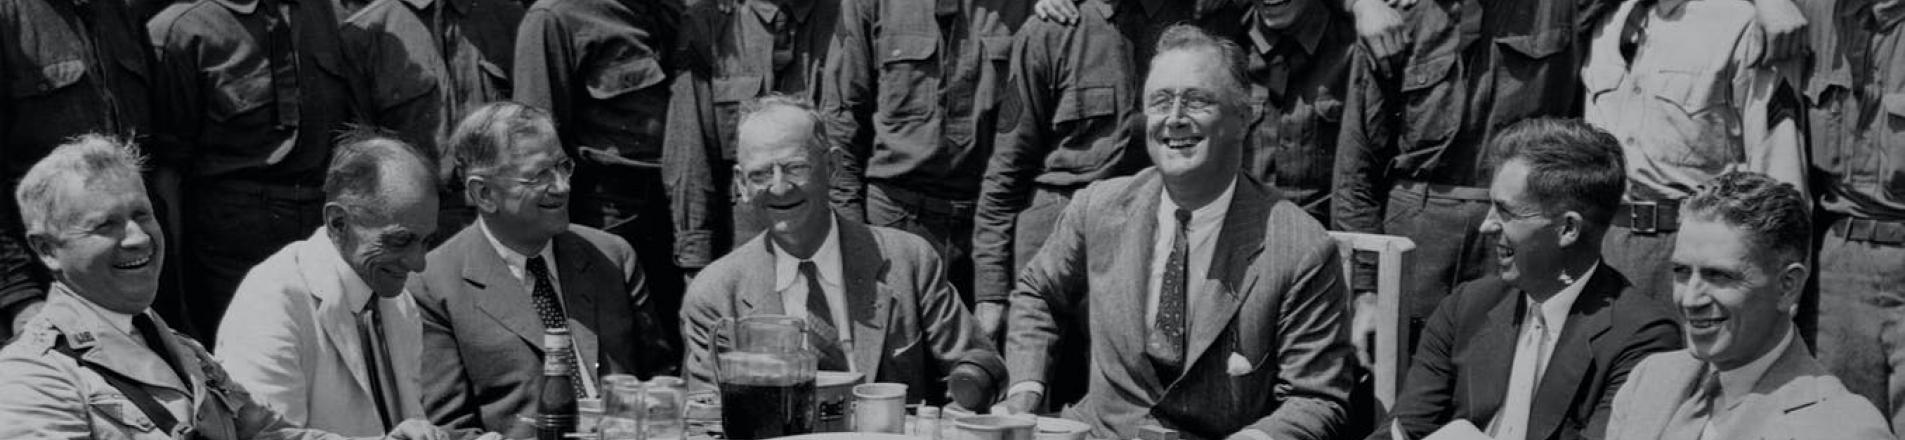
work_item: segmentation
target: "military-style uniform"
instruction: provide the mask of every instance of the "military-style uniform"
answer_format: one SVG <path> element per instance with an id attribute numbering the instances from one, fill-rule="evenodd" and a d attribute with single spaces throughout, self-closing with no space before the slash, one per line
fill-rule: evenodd
<path id="1" fill-rule="evenodd" d="M 201 345 L 171 330 L 149 309 L 142 316 L 152 324 L 139 331 L 159 334 L 157 338 L 142 338 L 113 327 L 95 307 L 62 284 L 54 284 L 41 313 L 30 322 L 19 339 L 0 350 L 0 397 L 0 434 L 0 438 L 73 438 L 154 440 L 159 439 L 343 439 L 338 435 L 294 428 L 277 413 L 254 401 L 244 389 L 229 381 L 224 371 Z M 158 423 L 121 390 L 113 386 L 103 371 L 142 388 L 155 400 L 188 416 L 171 415 L 178 421 L 170 433 L 160 429 Z"/>

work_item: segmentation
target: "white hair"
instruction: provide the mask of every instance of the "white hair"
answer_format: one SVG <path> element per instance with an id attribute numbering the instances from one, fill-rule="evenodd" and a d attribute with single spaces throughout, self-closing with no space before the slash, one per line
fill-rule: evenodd
<path id="1" fill-rule="evenodd" d="M 19 184 L 15 194 L 22 220 L 29 236 L 50 234 L 60 226 L 54 222 L 67 220 L 62 218 L 53 218 L 60 186 L 72 182 L 90 185 L 107 182 L 130 182 L 143 185 L 140 175 L 146 159 L 136 146 L 117 138 L 99 134 L 84 134 L 73 138 L 53 150 L 49 155 L 32 166 Z"/>

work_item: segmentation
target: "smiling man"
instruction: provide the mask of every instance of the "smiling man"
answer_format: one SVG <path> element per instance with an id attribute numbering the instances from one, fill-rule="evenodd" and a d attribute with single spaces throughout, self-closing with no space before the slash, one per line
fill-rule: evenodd
<path id="1" fill-rule="evenodd" d="M 946 275 L 946 265 L 927 240 L 900 230 L 862 224 L 838 213 L 828 203 L 834 165 L 827 160 L 828 140 L 813 105 L 797 98 L 773 95 L 754 101 L 739 119 L 735 187 L 742 188 L 742 201 L 760 212 L 769 227 L 712 264 L 691 283 L 681 314 L 688 355 L 685 367 L 695 388 L 711 387 L 716 383 L 714 357 L 719 321 L 760 314 L 785 315 L 805 319 L 820 356 L 820 370 L 863 372 L 868 382 L 908 383 L 908 401 L 943 402 L 948 383 L 971 384 L 958 402 L 971 409 L 991 402 L 990 385 L 1004 381 L 1004 368 L 991 342 L 983 339 Z"/>
<path id="2" fill-rule="evenodd" d="M 1460 285 L 1436 309 L 1427 324 L 1403 389 L 1392 412 L 1394 421 L 1370 439 L 1423 438 L 1452 423 L 1466 423 L 1496 439 L 1532 440 L 1598 438 L 1607 426 L 1609 408 L 1629 369 L 1649 354 L 1680 347 L 1678 329 L 1666 304 L 1601 261 L 1601 243 L 1626 183 L 1621 150 L 1616 138 L 1583 122 L 1545 118 L 1526 121 L 1505 129 L 1492 143 L 1492 161 L 1500 164 L 1490 186 L 1491 209 L 1478 231 L 1493 242 L 1497 274 Z"/>
<path id="3" fill-rule="evenodd" d="M 477 223 L 464 229 L 427 255 L 428 269 L 412 279 L 409 289 L 418 303 L 423 323 L 423 407 L 432 422 L 452 428 L 474 428 L 502 433 L 511 438 L 532 437 L 535 426 L 523 422 L 533 414 L 543 366 L 542 340 L 545 329 L 566 328 L 573 337 L 577 397 L 600 397 L 599 377 L 610 374 L 669 375 L 676 359 L 675 344 L 659 329 L 638 257 L 625 240 L 602 231 L 569 223 L 570 178 L 576 166 L 563 150 L 549 112 L 517 103 L 501 102 L 480 106 L 461 120 L 445 144 L 454 163 L 451 183 L 479 213 Z"/>
<path id="4" fill-rule="evenodd" d="M 371 128 L 357 128 L 341 137 L 327 175 L 325 221 L 309 238 L 290 244 L 251 270 L 242 282 L 219 328 L 216 352 L 235 382 L 246 387 L 263 403 L 283 414 L 292 424 L 351 435 L 375 435 L 409 418 L 423 418 L 418 377 L 421 326 L 413 299 L 402 288 L 410 273 L 424 270 L 425 239 L 437 225 L 437 199 L 430 160 L 393 133 Z"/>
<path id="5" fill-rule="evenodd" d="M 1335 438 L 1345 420 L 1352 354 L 1347 338 L 1346 299 L 1336 247 L 1320 223 L 1271 188 L 1240 172 L 1250 110 L 1242 48 L 1187 24 L 1163 30 L 1142 91 L 1146 151 L 1156 166 L 1132 176 L 1099 181 L 1077 192 L 1044 245 L 1023 270 L 1011 295 L 1007 337 L 1007 361 L 1013 382 L 1003 408 L 1020 413 L 1039 406 L 1050 364 L 1063 346 L 1089 349 L 1088 392 L 1077 404 L 1064 409 L 1064 417 L 1092 424 L 1094 437 L 1136 438 L 1142 425 L 1158 424 L 1197 439 L 1225 438 L 1295 440 Z M 1085 327 L 1090 341 L 1061 340 L 1062 330 L 1075 325 Z"/>
<path id="6" fill-rule="evenodd" d="M 1806 343 L 1794 334 L 1793 313 L 1810 272 L 1808 261 L 1812 231 L 1805 196 L 1791 185 L 1758 173 L 1734 172 L 1720 175 L 1689 197 L 1679 212 L 1683 222 L 1671 258 L 1675 301 L 1684 320 L 1687 349 L 1654 355 L 1634 367 L 1624 387 L 1616 394 L 1607 438 L 1616 440 L 1773 438 L 1878 440 L 1893 438 L 1884 420 L 1868 400 L 1851 393 L 1813 358 Z"/>

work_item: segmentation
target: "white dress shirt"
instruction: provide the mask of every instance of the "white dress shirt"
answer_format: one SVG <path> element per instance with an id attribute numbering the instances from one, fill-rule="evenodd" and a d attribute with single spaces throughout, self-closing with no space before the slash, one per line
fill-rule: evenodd
<path id="1" fill-rule="evenodd" d="M 523 285 L 524 291 L 533 295 L 536 281 L 528 276 L 526 264 L 529 258 L 501 243 L 480 216 L 476 223 L 490 244 L 495 248 L 502 258 L 510 274 Z M 576 312 L 567 309 L 566 301 L 563 297 L 557 261 L 553 255 L 553 240 L 543 244 L 537 254 L 544 262 L 549 274 L 548 278 L 559 306 L 564 310 L 564 317 Z M 577 361 L 578 368 L 586 374 L 578 374 L 582 379 L 585 391 L 590 396 L 600 396 L 596 391 L 595 367 L 591 365 L 583 365 L 586 361 L 578 351 L 572 354 Z M 571 350 L 575 350 L 576 345 L 572 343 Z"/>
<path id="2" fill-rule="evenodd" d="M 785 315 L 800 319 L 807 319 L 809 311 L 806 306 L 809 293 L 806 281 L 798 270 L 799 264 L 803 261 L 811 261 L 815 264 L 821 287 L 828 303 L 841 349 L 848 354 L 847 359 L 850 371 L 858 371 L 852 359 L 852 335 L 843 284 L 842 252 L 840 247 L 837 220 L 829 216 L 829 227 L 827 235 L 817 250 L 806 260 L 800 259 L 789 254 L 779 246 L 770 246 L 775 260 L 775 279 L 774 288 L 781 296 Z"/>
<path id="3" fill-rule="evenodd" d="M 1201 308 L 1192 305 L 1200 302 L 1210 294 L 1203 289 L 1207 284 L 1200 281 L 1208 276 L 1216 245 L 1216 241 L 1234 195 L 1236 184 L 1234 179 L 1219 196 L 1204 206 L 1193 210 L 1187 238 L 1189 240 L 1186 273 L 1186 292 L 1185 305 L 1187 317 L 1186 322 L 1195 322 L 1199 318 L 1191 313 Z M 1147 290 L 1145 321 L 1145 327 L 1149 328 L 1154 322 L 1161 293 L 1163 277 L 1173 246 L 1178 223 L 1175 213 L 1180 207 L 1165 191 L 1161 190 Z"/>
<path id="4" fill-rule="evenodd" d="M 1525 310 L 1523 324 L 1519 334 L 1517 351 L 1521 342 L 1537 337 L 1546 342 L 1539 345 L 1540 351 L 1532 356 L 1516 355 L 1511 368 L 1510 386 L 1504 399 L 1504 407 L 1497 411 L 1489 423 L 1487 432 L 1498 439 L 1512 438 L 1519 439 L 1526 437 L 1526 425 L 1530 412 L 1534 394 L 1546 369 L 1555 346 L 1566 323 L 1570 310 L 1599 266 L 1598 260 L 1587 270 L 1556 294 L 1545 301 L 1538 302 L 1524 293 Z M 1536 331 L 1535 319 L 1537 313 L 1546 324 L 1541 335 L 1529 334 Z M 1518 374 L 1531 374 L 1533 377 L 1519 377 Z M 1521 365 L 1522 362 L 1533 362 L 1533 365 Z M 1531 384 L 1526 387 L 1514 386 L 1517 384 Z"/>

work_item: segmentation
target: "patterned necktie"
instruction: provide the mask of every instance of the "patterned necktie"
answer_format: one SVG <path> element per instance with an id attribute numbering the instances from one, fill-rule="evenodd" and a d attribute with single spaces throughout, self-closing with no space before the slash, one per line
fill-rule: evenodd
<path id="1" fill-rule="evenodd" d="M 379 300 L 373 297 L 357 317 L 358 329 L 372 395 L 384 430 L 388 431 L 396 425 L 392 409 L 396 400 L 391 397 L 395 393 L 394 382 L 386 383 L 386 379 L 395 379 L 389 370 L 389 355 L 383 337 Z"/>
<path id="2" fill-rule="evenodd" d="M 538 256 L 527 260 L 527 270 L 534 279 L 533 300 L 543 325 L 549 329 L 566 328 L 566 318 L 556 294 L 546 263 L 542 257 Z M 575 395 L 579 397 L 588 397 L 581 378 L 576 354 L 572 353 L 545 353 L 545 356 L 563 356 L 570 365 L 570 375 Z"/>
<path id="3" fill-rule="evenodd" d="M 1191 211 L 1179 209 L 1174 212 L 1178 222 L 1174 235 L 1172 249 L 1165 266 L 1161 281 L 1160 293 L 1153 326 L 1147 337 L 1146 352 L 1163 382 L 1170 383 L 1181 373 L 1185 365 L 1185 332 L 1187 292 L 1188 230 L 1191 219 Z"/>
<path id="4" fill-rule="evenodd" d="M 838 339 L 838 328 L 834 323 L 831 307 L 826 294 L 818 278 L 816 263 L 809 261 L 801 261 L 798 266 L 799 273 L 806 279 L 807 292 L 806 299 L 809 324 L 815 334 L 817 342 L 816 347 L 820 353 L 819 369 L 829 371 L 849 371 L 850 367 Z"/>

